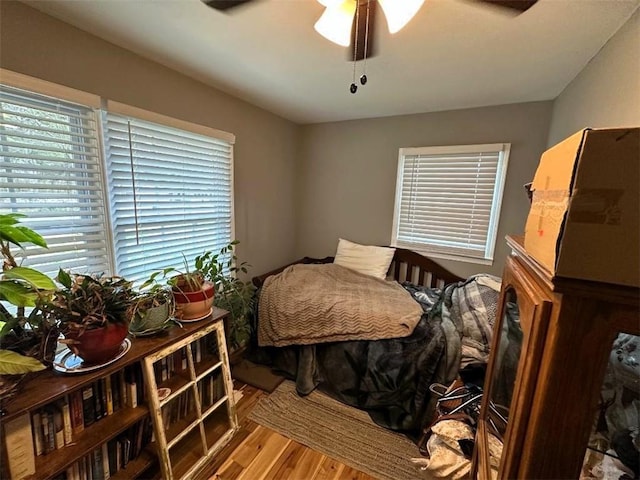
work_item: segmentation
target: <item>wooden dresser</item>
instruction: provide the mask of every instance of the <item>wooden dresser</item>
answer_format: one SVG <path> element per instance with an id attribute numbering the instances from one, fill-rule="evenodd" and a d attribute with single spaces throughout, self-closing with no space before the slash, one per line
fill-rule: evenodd
<path id="1" fill-rule="evenodd" d="M 523 250 L 522 238 L 506 237 L 512 252 L 506 264 L 487 375 L 474 455 L 473 472 L 475 478 L 491 479 L 491 462 L 501 479 L 552 479 L 579 478 L 585 459 L 594 464 L 606 452 L 609 457 L 618 455 L 611 447 L 611 438 L 616 432 L 606 430 L 611 424 L 606 408 L 622 408 L 621 400 L 627 403 L 639 397 L 640 378 L 634 378 L 636 369 L 628 370 L 623 387 L 620 367 L 612 354 L 613 342 L 620 342 L 619 333 L 640 335 L 639 289 L 600 283 L 553 277 Z M 499 458 L 492 458 L 489 440 L 492 420 L 503 437 L 502 453 Z M 496 411 L 509 417 L 506 427 L 500 424 Z M 608 391 L 603 390 L 603 382 L 608 382 Z"/>

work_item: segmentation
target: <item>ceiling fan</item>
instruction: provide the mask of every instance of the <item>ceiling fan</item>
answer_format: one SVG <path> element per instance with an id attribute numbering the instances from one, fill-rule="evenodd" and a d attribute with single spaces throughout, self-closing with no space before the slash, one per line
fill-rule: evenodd
<path id="1" fill-rule="evenodd" d="M 382 8 L 386 18 L 390 33 L 395 33 L 405 26 L 420 8 L 425 0 L 317 0 L 327 8 L 314 27 L 319 33 L 335 43 L 349 48 L 348 61 L 357 61 L 372 57 L 375 53 L 375 22 L 378 6 Z M 532 7 L 539 0 L 470 0 L 475 2 L 521 13 Z M 217 10 L 225 11 L 254 0 L 201 0 L 207 5 Z"/>

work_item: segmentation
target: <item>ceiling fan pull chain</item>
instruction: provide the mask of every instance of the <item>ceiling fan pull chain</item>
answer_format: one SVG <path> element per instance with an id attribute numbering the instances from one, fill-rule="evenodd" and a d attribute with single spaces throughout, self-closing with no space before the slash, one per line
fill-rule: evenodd
<path id="1" fill-rule="evenodd" d="M 352 82 L 350 86 L 350 92 L 354 95 L 357 91 L 358 87 L 356 83 L 356 60 L 357 52 L 358 36 L 358 32 L 360 9 L 359 0 L 356 0 L 356 8 L 355 31 L 355 35 L 353 43 L 354 43 L 353 56 L 353 67 Z"/>
<path id="2" fill-rule="evenodd" d="M 369 23 L 370 19 L 369 15 L 371 6 L 370 3 L 371 0 L 367 0 L 367 13 L 365 27 L 365 37 L 364 52 L 363 73 L 360 77 L 360 81 L 361 85 L 365 85 L 367 82 L 366 68 L 367 60 L 368 47 L 369 31 Z"/>

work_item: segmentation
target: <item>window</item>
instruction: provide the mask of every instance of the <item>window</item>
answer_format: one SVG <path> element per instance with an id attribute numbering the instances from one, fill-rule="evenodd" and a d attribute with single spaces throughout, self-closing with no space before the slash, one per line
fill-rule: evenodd
<path id="1" fill-rule="evenodd" d="M 400 148 L 392 238 L 392 245 L 422 251 L 433 256 L 487 264 L 492 262 L 509 152 L 510 144 L 407 148 Z"/>
<path id="2" fill-rule="evenodd" d="M 170 266 L 183 270 L 185 257 L 191 266 L 193 257 L 207 250 L 217 251 L 233 239 L 233 135 L 108 102 L 106 111 L 20 89 L 2 85 L 0 89 L 0 211 L 22 213 L 28 216 L 22 221 L 45 237 L 50 248 L 27 247 L 25 264 L 34 267 L 53 277 L 60 267 L 80 273 L 117 273 L 131 280 L 142 280 L 153 271 Z"/>
<path id="3" fill-rule="evenodd" d="M 206 250 L 217 251 L 232 240 L 232 224 L 231 145 L 225 141 L 125 116 L 104 112 L 103 117 L 105 152 L 108 176 L 110 205 L 117 272 L 132 281 L 148 276 L 149 272 L 171 266 L 182 270 L 184 257 L 192 266 L 192 258 Z"/>
<path id="4" fill-rule="evenodd" d="M 103 197 L 101 164 L 98 151 L 97 118 L 91 108 L 3 86 L 0 92 L 0 211 L 21 213 L 29 216 L 24 222 L 46 238 L 49 246 L 48 251 L 37 247 L 27 247 L 25 265 L 34 266 L 50 276 L 55 276 L 59 268 L 92 272 L 109 271 L 108 241 L 105 237 L 106 214 Z"/>

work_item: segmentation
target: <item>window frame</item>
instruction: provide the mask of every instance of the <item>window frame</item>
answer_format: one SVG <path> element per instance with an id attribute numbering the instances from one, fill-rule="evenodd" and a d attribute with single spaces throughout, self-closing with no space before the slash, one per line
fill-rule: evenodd
<path id="1" fill-rule="evenodd" d="M 390 244 L 395 247 L 411 249 L 431 257 L 477 264 L 489 265 L 493 264 L 496 243 L 504 191 L 511 145 L 510 143 L 496 143 L 490 144 L 411 147 L 399 148 L 395 193 L 393 220 Z M 482 153 L 498 153 L 498 158 L 496 174 L 494 178 L 494 187 L 491 205 L 488 229 L 483 257 L 468 255 L 462 253 L 446 252 L 444 248 L 433 243 L 407 242 L 399 239 L 398 233 L 401 223 L 400 213 L 402 205 L 404 172 L 404 165 L 407 157 L 423 155 L 435 156 L 439 155 L 476 154 Z"/>
<path id="2" fill-rule="evenodd" d="M 176 129 L 211 137 L 219 141 L 228 142 L 230 151 L 229 168 L 230 196 L 229 200 L 230 210 L 230 230 L 231 240 L 235 239 L 234 149 L 235 135 L 224 131 L 153 112 L 103 98 L 98 95 L 93 94 L 1 68 L 0 69 L 0 84 L 25 91 L 32 94 L 46 96 L 56 100 L 77 104 L 92 110 L 96 125 L 96 152 L 98 157 L 100 189 L 103 203 L 102 207 L 104 218 L 103 222 L 107 260 L 106 268 L 110 270 L 103 273 L 110 275 L 117 274 L 115 270 L 117 264 L 114 234 L 109 192 L 109 173 L 107 169 L 103 120 L 103 112 L 112 113 L 130 117 Z M 37 255 L 35 248 L 29 262 L 34 268 L 38 268 Z M 25 217 L 24 223 L 29 226 L 29 217 Z M 43 248 L 41 253 L 47 253 Z M 85 272 L 89 273 L 102 273 L 100 272 Z"/>

